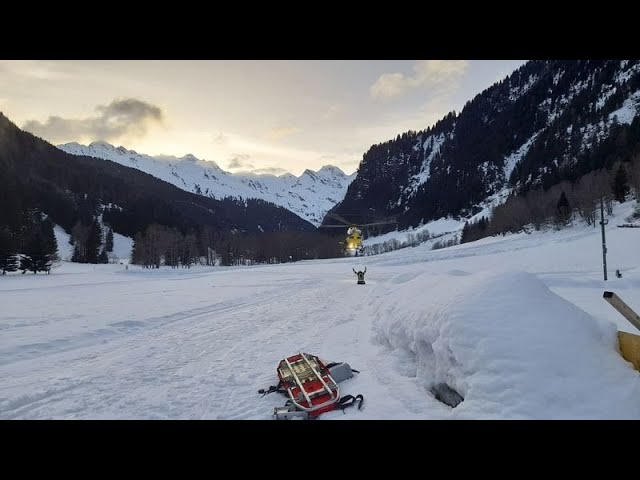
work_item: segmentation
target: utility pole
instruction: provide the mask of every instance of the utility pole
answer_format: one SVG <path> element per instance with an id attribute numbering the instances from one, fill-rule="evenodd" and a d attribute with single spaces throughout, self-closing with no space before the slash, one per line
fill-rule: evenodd
<path id="1" fill-rule="evenodd" d="M 600 222 L 602 234 L 603 261 L 604 281 L 607 281 L 607 275 L 606 254 L 607 252 L 605 236 L 605 225 L 608 224 L 608 220 L 605 222 L 604 215 L 603 197 L 602 196 L 600 202 L 601 216 L 601 220 Z"/>

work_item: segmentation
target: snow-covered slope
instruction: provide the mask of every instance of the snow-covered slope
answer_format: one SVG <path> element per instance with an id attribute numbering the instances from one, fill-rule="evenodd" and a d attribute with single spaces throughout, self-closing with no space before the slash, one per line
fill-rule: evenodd
<path id="1" fill-rule="evenodd" d="M 388 419 L 640 419 L 640 374 L 617 353 L 616 329 L 634 332 L 634 327 L 601 298 L 604 290 L 613 290 L 634 309 L 640 312 L 640 254 L 636 229 L 616 228 L 631 211 L 631 202 L 618 206 L 606 229 L 610 273 L 619 267 L 624 276 L 603 281 L 600 230 L 584 225 L 557 231 L 499 236 L 433 252 L 426 244 L 373 257 L 336 259 L 267 266 L 228 268 L 218 267 L 142 269 L 136 266 L 64 264 L 47 275 L 8 274 L 0 279 L 3 308 L 0 312 L 0 419 L 128 419 L 270 419 L 274 408 L 286 400 L 278 394 L 261 397 L 256 390 L 277 383 L 276 368 L 281 358 L 304 350 L 329 361 L 345 361 L 362 372 L 340 384 L 342 395 L 364 394 L 364 408 L 324 413 L 319 420 Z M 431 390 L 444 382 L 465 398 L 455 409 L 438 401 Z M 367 266 L 366 285 L 358 285 L 351 269 Z"/>
<path id="2" fill-rule="evenodd" d="M 289 174 L 279 176 L 269 175 L 235 174 L 224 171 L 213 161 L 201 160 L 190 154 L 180 158 L 169 156 L 160 156 L 154 157 L 103 142 L 94 142 L 87 146 L 73 142 L 57 146 L 62 150 L 73 155 L 83 155 L 110 160 L 122 165 L 138 169 L 185 190 L 218 199 L 226 197 L 253 198 L 261 199 L 286 208 L 314 225 L 319 225 L 327 211 L 343 198 L 348 186 L 357 174 L 347 175 L 335 166 L 325 166 L 316 172 L 307 170 L 299 177 Z"/>
<path id="3" fill-rule="evenodd" d="M 133 244 L 133 239 L 114 232 L 113 237 L 113 251 L 108 253 L 110 263 L 121 263 L 125 264 L 129 263 Z M 70 236 L 60 225 L 54 225 L 54 232 L 58 248 L 58 255 L 61 261 L 70 261 L 73 254 L 74 247 L 69 242 Z M 100 221 L 101 224 L 101 216 Z"/>
<path id="4" fill-rule="evenodd" d="M 426 130 L 405 132 L 393 139 L 372 146 L 364 155 L 356 177 L 332 213 L 366 217 L 373 208 L 378 218 L 395 217 L 402 229 L 443 217 L 472 217 L 484 202 L 500 203 L 511 189 L 530 190 L 549 186 L 604 167 L 610 168 L 614 158 L 629 158 L 628 148 L 640 141 L 639 130 L 634 126 L 640 119 L 640 62 L 623 60 L 547 61 L 534 59 L 469 101 L 459 113 L 452 112 Z"/>
<path id="5" fill-rule="evenodd" d="M 58 225 L 54 225 L 54 232 L 57 244 L 58 250 L 58 257 L 63 261 L 70 261 L 73 254 L 74 247 L 69 243 L 70 235 L 65 232 L 63 228 Z"/>

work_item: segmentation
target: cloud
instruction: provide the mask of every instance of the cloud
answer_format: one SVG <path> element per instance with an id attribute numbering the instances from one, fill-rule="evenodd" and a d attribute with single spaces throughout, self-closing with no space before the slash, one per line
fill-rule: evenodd
<path id="1" fill-rule="evenodd" d="M 341 104 L 332 104 L 323 115 L 324 120 L 325 119 L 332 119 L 340 115 L 344 109 L 344 106 Z"/>
<path id="2" fill-rule="evenodd" d="M 266 139 L 272 140 L 276 140 L 284 138 L 300 131 L 300 128 L 291 126 L 285 126 L 283 127 L 275 127 L 268 130 L 263 136 Z"/>
<path id="3" fill-rule="evenodd" d="M 4 60 L 0 62 L 0 72 L 21 77 L 24 79 L 49 80 L 70 78 L 71 74 L 69 72 L 65 72 L 63 67 L 58 63 L 54 61 L 42 60 Z"/>
<path id="4" fill-rule="evenodd" d="M 421 87 L 432 88 L 443 90 L 449 90 L 457 88 L 459 79 L 463 76 L 468 66 L 468 61 L 464 60 L 427 60 L 418 62 L 413 66 L 414 74 L 407 76 L 401 72 L 391 73 L 384 73 L 378 78 L 370 88 L 370 97 L 384 99 L 399 96 L 412 89 Z"/>
<path id="5" fill-rule="evenodd" d="M 380 76 L 370 88 L 370 95 L 375 98 L 387 98 L 400 95 L 410 87 L 409 80 L 401 73 L 385 73 Z"/>
<path id="6" fill-rule="evenodd" d="M 228 168 L 233 169 L 244 168 L 253 169 L 254 165 L 246 161 L 251 157 L 247 154 L 235 154 L 231 159 L 228 164 Z"/>
<path id="7" fill-rule="evenodd" d="M 137 99 L 129 98 L 127 99 L 116 99 L 108 105 L 100 105 L 95 108 L 97 116 L 82 119 L 66 118 L 51 116 L 44 122 L 33 120 L 27 121 L 22 128 L 54 143 L 69 141 L 88 141 L 99 140 L 112 141 L 123 138 L 131 140 L 144 137 L 152 124 L 161 124 L 164 120 L 164 114 L 160 107 Z"/>
<path id="8" fill-rule="evenodd" d="M 265 174 L 280 175 L 288 172 L 284 169 L 283 168 L 273 167 L 266 167 L 268 168 L 264 168 L 256 169 L 252 170 L 252 173 L 259 174 Z"/>
<path id="9" fill-rule="evenodd" d="M 213 137 L 213 142 L 219 145 L 223 145 L 227 143 L 229 139 L 228 136 L 221 132 L 219 133 Z"/>

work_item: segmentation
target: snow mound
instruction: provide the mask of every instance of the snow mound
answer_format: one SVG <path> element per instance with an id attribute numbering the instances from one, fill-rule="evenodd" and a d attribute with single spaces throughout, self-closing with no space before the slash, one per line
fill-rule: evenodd
<path id="1" fill-rule="evenodd" d="M 420 392 L 408 390 L 406 396 L 416 396 L 415 402 L 423 402 L 434 385 L 447 384 L 465 398 L 451 413 L 450 418 L 508 418 L 517 419 L 640 418 L 640 376 L 617 352 L 616 328 L 613 324 L 598 320 L 552 292 L 534 275 L 519 271 L 492 271 L 461 276 L 455 271 L 429 277 L 419 275 L 408 281 L 396 283 L 396 292 L 384 300 L 393 303 L 380 306 L 374 322 L 374 340 L 388 347 L 397 361 L 393 367 L 399 374 L 416 379 Z"/>

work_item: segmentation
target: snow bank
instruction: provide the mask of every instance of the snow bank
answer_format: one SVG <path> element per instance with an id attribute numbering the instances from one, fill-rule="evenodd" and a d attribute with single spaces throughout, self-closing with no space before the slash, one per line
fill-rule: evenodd
<path id="1" fill-rule="evenodd" d="M 406 396 L 423 396 L 414 400 L 423 402 L 432 385 L 444 382 L 464 396 L 464 401 L 451 412 L 451 418 L 573 419 L 580 418 L 640 418 L 640 375 L 617 354 L 616 325 L 597 320 L 551 291 L 533 275 L 525 272 L 503 272 L 487 271 L 472 274 L 462 270 L 452 270 L 447 273 L 430 277 L 419 275 L 412 278 L 400 275 L 396 278 L 399 288 L 372 309 L 378 312 L 374 325 L 374 339 L 389 348 L 396 359 L 395 369 L 400 374 L 415 378 L 424 390 L 418 393 L 407 390 Z"/>

